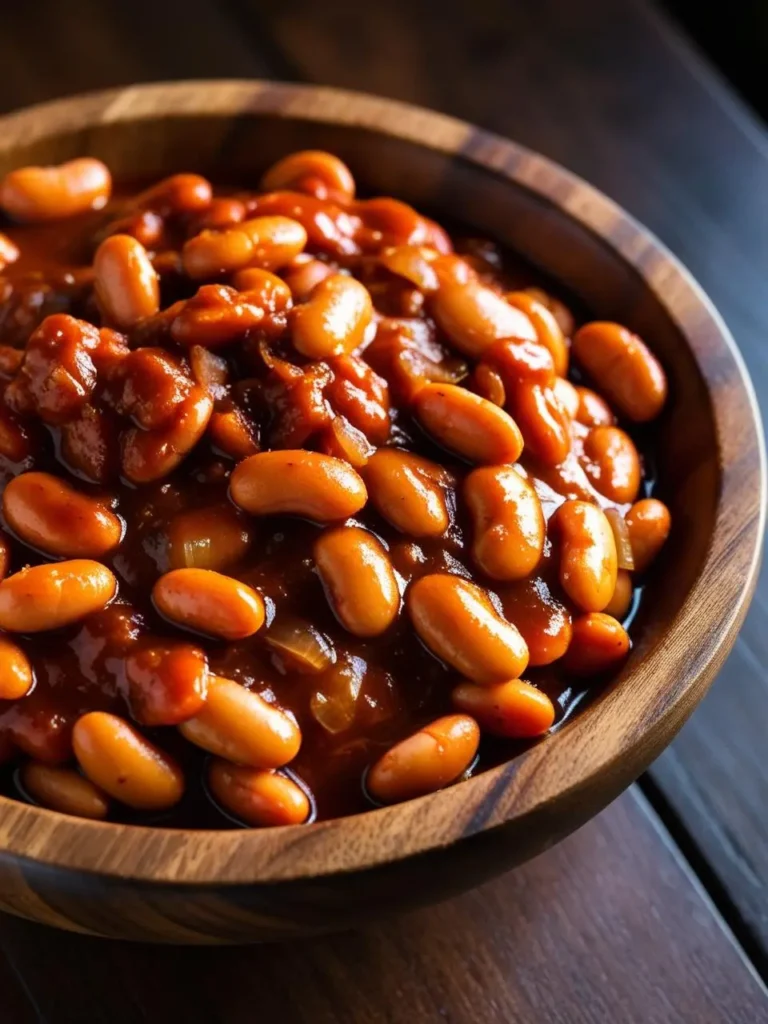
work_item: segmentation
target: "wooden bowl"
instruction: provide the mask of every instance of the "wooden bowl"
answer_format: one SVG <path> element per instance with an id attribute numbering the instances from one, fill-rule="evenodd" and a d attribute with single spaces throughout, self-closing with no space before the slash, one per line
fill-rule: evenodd
<path id="1" fill-rule="evenodd" d="M 502 766 L 432 796 L 344 819 L 275 830 L 177 831 L 85 821 L 0 797 L 0 908 L 38 921 L 103 936 L 185 943 L 256 941 L 345 927 L 375 915 L 455 895 L 542 851 L 588 820 L 637 777 L 667 745 L 705 693 L 735 639 L 755 584 L 764 525 L 765 460 L 756 401 L 738 351 L 709 300 L 675 259 L 626 213 L 579 179 L 535 153 L 453 119 L 395 102 L 335 90 L 258 82 L 201 82 L 128 88 L 54 102 L 0 119 L 0 172 L 29 163 L 55 163 L 87 153 L 104 159 L 118 177 L 157 176 L 182 170 L 254 180 L 278 156 L 299 148 L 328 148 L 346 160 L 366 190 L 394 195 L 464 222 L 519 251 L 583 300 L 600 318 L 621 320 L 647 339 L 668 370 L 672 397 L 660 428 L 659 473 L 675 523 L 633 653 L 619 679 L 554 735 Z"/>

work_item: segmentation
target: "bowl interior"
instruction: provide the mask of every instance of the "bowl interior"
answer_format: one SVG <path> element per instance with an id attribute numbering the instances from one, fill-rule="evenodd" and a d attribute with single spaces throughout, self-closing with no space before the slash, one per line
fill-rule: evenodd
<path id="1" fill-rule="evenodd" d="M 354 819 L 310 826 L 295 859 L 275 834 L 217 833 L 220 851 L 242 851 L 240 863 L 226 861 L 232 878 L 286 877 L 315 870 L 321 857 L 329 855 L 335 871 L 414 853 L 546 807 L 563 793 L 577 793 L 600 773 L 613 776 L 599 801 L 578 811 L 582 821 L 638 773 L 679 727 L 713 674 L 720 649 L 732 638 L 752 587 L 759 546 L 763 477 L 759 433 L 751 392 L 725 330 L 694 283 L 651 237 L 614 205 L 563 170 L 518 147 L 440 116 L 363 97 L 292 87 L 239 84 L 236 102 L 224 97 L 212 114 L 199 114 L 182 86 L 153 87 L 156 93 L 176 91 L 164 107 L 148 100 L 152 90 L 126 90 L 123 110 L 120 95 L 83 98 L 57 122 L 51 113 L 47 130 L 34 131 L 33 111 L 0 138 L 0 172 L 29 163 L 55 163 L 88 153 L 104 160 L 118 179 L 155 177 L 178 171 L 198 171 L 220 181 L 253 181 L 276 158 L 295 149 L 324 148 L 344 158 L 365 192 L 394 195 L 485 234 L 516 251 L 578 299 L 598 318 L 619 320 L 643 336 L 668 370 L 671 397 L 654 439 L 661 496 L 670 504 L 675 528 L 661 568 L 651 582 L 634 650 L 621 676 L 556 736 L 523 755 L 509 772 L 503 767 L 439 795 L 364 815 L 377 823 L 369 839 L 345 848 L 339 841 L 353 834 Z M 152 867 L 152 877 L 193 881 L 217 874 L 211 867 L 190 865 L 182 836 L 172 844 L 150 837 L 159 858 Z M 724 608 L 707 595 L 719 569 L 711 557 L 714 542 L 735 556 Z M 724 491 L 734 503 L 738 476 L 733 466 L 740 446 L 749 448 L 749 463 L 739 471 L 755 491 L 750 507 L 732 515 L 723 504 Z M 111 826 L 73 823 L 67 837 L 75 838 L 71 861 L 90 870 L 99 866 L 88 851 L 88 835 Z M 732 436 L 712 394 L 719 373 L 740 411 L 739 436 Z M 40 842 L 33 855 L 58 857 L 52 845 Z M 141 852 L 121 869 L 140 874 Z M 669 727 L 651 736 L 669 710 Z M 688 637 L 699 646 L 686 661 Z M 140 830 L 111 825 L 124 833 Z M 528 783 L 536 772 L 536 792 Z"/>

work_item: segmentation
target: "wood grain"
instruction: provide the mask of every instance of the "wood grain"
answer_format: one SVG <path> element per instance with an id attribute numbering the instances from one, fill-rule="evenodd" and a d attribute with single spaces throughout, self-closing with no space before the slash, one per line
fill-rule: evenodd
<path id="1" fill-rule="evenodd" d="M 35 993 L 37 1020 L 52 1024 L 127 1024 L 168 1021 L 286 1024 L 408 1024 L 448 1020 L 453 1024 L 528 1024 L 533 1021 L 563 1024 L 664 1024 L 676 1022 L 755 1024 L 768 1020 L 768 996 L 683 863 L 667 843 L 641 799 L 629 793 L 564 843 L 517 871 L 460 899 L 350 934 L 249 949 L 172 950 L 62 936 L 26 922 L 6 920 L 0 930 L 0 948 L 27 989 Z M 3 1024 L 26 1024 L 27 1019 L 4 1001 Z"/>
<path id="2" fill-rule="evenodd" d="M 194 942 L 268 937 L 345 924 L 399 904 L 411 905 L 458 891 L 526 859 L 573 829 L 618 794 L 669 741 L 705 691 L 738 630 L 754 581 L 764 522 L 765 461 L 752 396 L 731 342 L 703 295 L 678 264 L 617 207 L 579 180 L 539 156 L 459 122 L 385 101 L 326 90 L 229 82 L 130 88 L 57 103 L 5 118 L 0 125 L 0 171 L 27 162 L 55 162 L 87 151 L 106 160 L 117 177 L 190 169 L 255 176 L 275 156 L 303 145 L 330 148 L 348 160 L 363 185 L 444 211 L 461 210 L 462 219 L 523 253 L 606 317 L 625 322 L 647 338 L 665 363 L 675 396 L 661 426 L 660 473 L 671 503 L 677 534 L 636 647 L 621 678 L 572 723 L 518 759 L 456 787 L 413 803 L 299 829 L 218 833 L 172 832 L 69 819 L 2 799 L 0 902 L 15 913 L 102 934 Z"/>

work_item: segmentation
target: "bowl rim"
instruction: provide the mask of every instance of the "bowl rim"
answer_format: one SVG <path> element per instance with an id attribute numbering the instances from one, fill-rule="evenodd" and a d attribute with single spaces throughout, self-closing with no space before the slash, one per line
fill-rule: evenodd
<path id="1" fill-rule="evenodd" d="M 627 674 L 643 702 L 629 721 L 621 717 L 617 686 L 549 738 L 510 761 L 448 789 L 406 803 L 309 825 L 263 830 L 183 830 L 87 821 L 0 796 L 0 856 L 59 869 L 149 883 L 214 886 L 267 884 L 365 870 L 419 855 L 513 822 L 523 825 L 538 812 L 558 813 L 567 803 L 580 801 L 601 778 L 615 774 L 623 789 L 622 761 L 645 767 L 661 748 L 651 737 L 661 729 L 667 742 L 706 691 L 734 641 L 756 584 L 765 525 L 766 465 L 759 409 L 743 360 L 725 324 L 701 288 L 665 246 L 610 199 L 566 169 L 520 145 L 445 115 L 397 101 L 340 89 L 254 80 L 218 80 L 147 84 L 88 93 L 34 106 L 0 118 L 0 152 L 96 126 L 175 117 L 267 115 L 365 128 L 476 165 L 538 196 L 607 244 L 647 283 L 692 351 L 709 393 L 718 444 L 720 484 L 709 548 L 693 586 L 668 629 L 640 665 Z M 702 600 L 717 579 L 717 604 L 701 614 Z M 740 565 L 740 572 L 722 573 L 725 558 Z M 663 256 L 663 274 L 659 273 L 650 255 Z M 606 226 L 618 224 L 622 230 L 606 238 Z M 567 763 L 567 777 L 556 769 Z M 613 728 L 598 732 L 607 720 Z"/>

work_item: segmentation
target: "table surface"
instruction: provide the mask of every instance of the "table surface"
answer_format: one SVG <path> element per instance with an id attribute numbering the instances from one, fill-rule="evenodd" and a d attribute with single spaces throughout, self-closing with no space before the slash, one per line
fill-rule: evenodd
<path id="1" fill-rule="evenodd" d="M 472 1022 L 768 1022 L 768 758 L 768 580 L 764 574 L 737 646 L 704 703 L 644 779 L 574 836 L 528 865 L 462 898 L 348 935 L 260 948 L 183 950 L 111 943 L 62 934 L 11 918 L 0 919 L 0 1012 L 3 1022 L 262 1021 L 373 1024 L 423 1021 Z M 430 106 L 500 132 L 554 158 L 597 185 L 645 223 L 687 264 L 718 306 L 744 352 L 762 407 L 768 398 L 768 133 L 676 29 L 644 0 L 481 0 L 449 6 L 401 0 L 371 6 L 355 0 L 299 0 L 266 6 L 255 0 L 186 0 L 183 21 L 159 0 L 135 0 L 112 10 L 103 0 L 82 0 L 74 7 L 54 0 L 38 0 L 4 11 L 0 45 L 0 108 L 7 109 L 81 90 L 140 81 L 194 77 L 275 77 L 357 88 Z"/>

